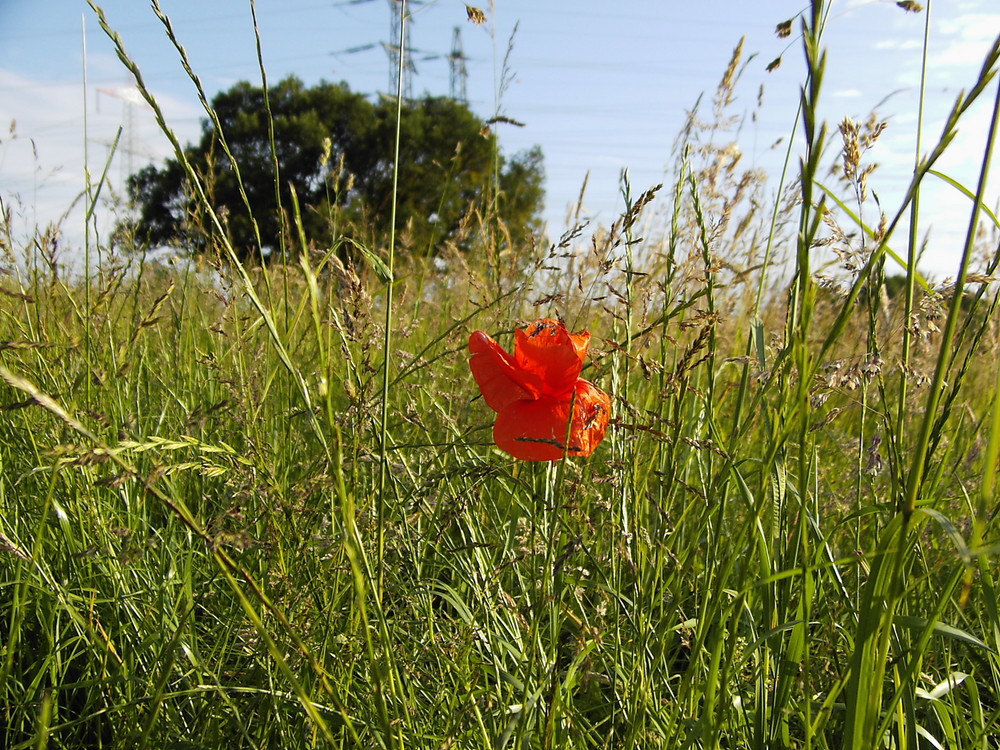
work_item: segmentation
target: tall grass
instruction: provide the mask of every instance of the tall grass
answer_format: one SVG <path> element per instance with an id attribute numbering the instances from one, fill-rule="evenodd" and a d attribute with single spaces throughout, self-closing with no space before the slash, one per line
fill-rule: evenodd
<path id="1" fill-rule="evenodd" d="M 0 432 L 0 745 L 9 748 L 69 747 L 800 748 L 990 748 L 1000 734 L 1000 609 L 994 573 L 1000 421 L 996 217 L 983 202 L 997 127 L 984 134 L 981 179 L 967 188 L 971 220 L 955 280 L 935 288 L 916 271 L 920 189 L 974 101 L 996 95 L 1000 38 L 915 171 L 902 204 L 882 215 L 868 197 L 869 162 L 884 125 L 843 121 L 837 142 L 820 118 L 828 5 L 815 0 L 799 21 L 808 74 L 801 91 L 800 172 L 778 187 L 742 167 L 726 128 L 744 55 L 739 45 L 714 97 L 712 124 L 688 123 L 665 185 L 637 191 L 623 174 L 621 219 L 588 237 L 576 226 L 549 247 L 510 239 L 503 231 L 482 231 L 483 252 L 443 251 L 434 262 L 369 247 L 351 264 L 347 244 L 317 249 L 299 235 L 265 269 L 246 268 L 222 237 L 218 260 L 153 262 L 135 248 L 89 247 L 100 266 L 81 281 L 61 272 L 53 236 L 42 231 L 24 243 L 4 224 L 5 276 L 0 296 Z M 524 320 L 556 315 L 595 336 L 588 378 L 614 394 L 614 418 L 607 442 L 591 457 L 543 465 L 514 461 L 491 445 L 491 417 L 468 374 L 466 342 L 476 328 L 504 337 Z M 113 26 L 94 9 L 183 160 L 183 154 Z M 210 117 L 214 115 L 166 15 L 153 4 Z M 206 216 L 214 211 L 193 170 L 185 168 Z M 894 296 L 886 272 L 898 263 L 907 280 Z M 470 224 L 493 220 L 487 206 L 470 206 Z M 824 184 L 832 164 L 843 179 Z M 909 215 L 909 236 L 894 233 Z"/>

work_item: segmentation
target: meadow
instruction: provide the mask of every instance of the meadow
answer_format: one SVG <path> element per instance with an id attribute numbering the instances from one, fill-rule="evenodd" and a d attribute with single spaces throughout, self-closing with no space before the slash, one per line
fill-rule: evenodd
<path id="1" fill-rule="evenodd" d="M 487 203 L 470 206 L 466 228 L 473 252 L 444 247 L 433 259 L 406 253 L 405 227 L 384 246 L 313 246 L 288 205 L 288 246 L 266 266 L 245 266 L 220 231 L 200 258 L 149 256 L 126 235 L 87 237 L 84 274 L 67 271 L 54 227 L 20 238 L 6 210 L 0 237 L 0 746 L 7 748 L 372 748 L 1000 748 L 1000 601 L 996 580 L 1000 390 L 997 217 L 983 199 L 996 137 L 1000 38 L 958 99 L 942 133 L 925 137 L 902 204 L 878 207 L 868 189 L 882 121 L 820 123 L 827 3 L 815 0 L 794 24 L 809 68 L 787 174 L 779 186 L 742 165 L 727 136 L 741 49 L 678 141 L 674 169 L 659 187 L 634 189 L 622 176 L 622 216 L 607 228 L 574 226 L 556 239 L 509 237 Z M 611 428 L 593 456 L 521 462 L 496 449 L 493 419 L 469 371 L 469 336 L 480 329 L 510 348 L 514 331 L 542 317 L 593 335 L 584 375 L 612 396 Z M 953 186 L 968 197 L 969 225 L 953 280 L 934 285 L 919 273 L 921 189 L 974 101 L 996 99 L 978 184 Z M 100 179 L 84 197 L 97 212 Z"/>

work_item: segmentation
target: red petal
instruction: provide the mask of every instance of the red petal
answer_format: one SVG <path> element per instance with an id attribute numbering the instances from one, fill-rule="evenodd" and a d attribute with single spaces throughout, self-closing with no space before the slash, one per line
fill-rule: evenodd
<path id="1" fill-rule="evenodd" d="M 570 431 L 568 449 L 564 448 L 571 399 L 561 400 L 546 398 L 530 401 L 516 401 L 499 412 L 494 428 L 494 440 L 499 447 L 516 458 L 533 461 L 560 460 L 565 452 L 572 456 L 588 456 L 596 449 L 606 432 L 610 415 L 610 397 L 588 381 L 580 380 L 576 384 L 572 427 Z"/>
<path id="2" fill-rule="evenodd" d="M 494 426 L 494 439 L 498 447 L 516 458 L 532 461 L 557 460 L 563 458 L 569 403 L 543 399 L 541 400 L 515 402 L 499 413 Z"/>
<path id="3" fill-rule="evenodd" d="M 470 336 L 469 347 L 472 356 L 470 360 L 470 368 L 486 402 L 493 410 L 499 412 L 514 402 L 533 399 L 536 394 L 523 384 L 523 375 L 519 373 L 512 357 L 490 337 L 481 331 L 476 331 Z"/>
<path id="4" fill-rule="evenodd" d="M 578 455 L 589 456 L 602 441 L 607 431 L 611 410 L 611 401 L 609 395 L 588 381 L 580 379 L 575 387 L 576 397 L 570 443 L 579 446 L 581 451 Z"/>
<path id="5" fill-rule="evenodd" d="M 518 367 L 539 377 L 545 395 L 559 397 L 570 393 L 579 377 L 589 344 L 590 334 L 586 332 L 571 335 L 562 322 L 554 319 L 542 319 L 534 322 L 525 329 L 517 329 L 514 359 Z"/>

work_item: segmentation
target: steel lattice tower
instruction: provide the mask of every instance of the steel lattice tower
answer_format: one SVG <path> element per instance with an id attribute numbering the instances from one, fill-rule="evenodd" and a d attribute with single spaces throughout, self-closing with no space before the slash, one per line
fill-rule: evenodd
<path id="1" fill-rule="evenodd" d="M 449 56 L 450 78 L 450 97 L 464 104 L 467 104 L 467 78 L 466 59 L 462 47 L 461 30 L 459 26 L 454 26 L 452 48 Z"/>
<path id="2" fill-rule="evenodd" d="M 400 89 L 399 75 L 401 70 L 403 75 L 401 92 L 404 99 L 412 99 L 412 74 L 414 67 L 410 52 L 409 33 L 404 38 L 401 50 L 399 44 L 403 18 L 403 0 L 388 0 L 391 12 L 389 41 L 385 46 L 389 59 L 389 96 L 395 96 Z M 408 25 L 412 25 L 412 18 L 407 21 Z M 399 63 L 402 55 L 402 64 Z"/>

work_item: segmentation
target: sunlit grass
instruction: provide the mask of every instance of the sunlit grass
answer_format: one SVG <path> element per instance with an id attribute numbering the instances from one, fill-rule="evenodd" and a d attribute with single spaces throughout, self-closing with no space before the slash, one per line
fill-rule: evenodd
<path id="1" fill-rule="evenodd" d="M 982 183 L 964 187 L 972 220 L 955 282 L 934 288 L 914 268 L 918 238 L 892 232 L 918 204 L 919 188 L 973 100 L 996 95 L 999 40 L 938 141 L 926 144 L 903 205 L 877 210 L 864 185 L 880 122 L 845 123 L 834 142 L 815 117 L 822 92 L 824 3 L 816 1 L 800 22 L 811 77 L 804 84 L 802 170 L 778 189 L 741 167 L 724 129 L 691 125 L 662 188 L 622 184 L 622 217 L 607 229 L 573 228 L 552 245 L 523 243 L 484 229 L 482 252 L 442 251 L 437 261 L 389 256 L 377 248 L 291 246 L 266 269 L 245 268 L 226 244 L 198 262 L 149 260 L 131 248 L 94 247 L 89 283 L 63 271 L 51 234 L 18 241 L 6 224 L 0 321 L 0 745 L 7 748 L 394 747 L 989 748 L 1000 733 L 1000 611 L 995 583 L 998 342 L 996 220 L 981 202 L 996 133 L 984 134 Z M 481 329 L 508 345 L 514 328 L 547 315 L 594 336 L 585 377 L 613 395 L 609 436 L 593 456 L 550 463 L 519 463 L 492 446 L 492 416 L 468 372 L 468 335 Z M 715 100 L 715 122 L 725 121 L 742 52 L 738 47 Z M 469 215 L 490 226 L 488 205 Z"/>

